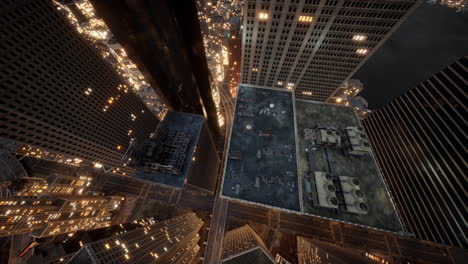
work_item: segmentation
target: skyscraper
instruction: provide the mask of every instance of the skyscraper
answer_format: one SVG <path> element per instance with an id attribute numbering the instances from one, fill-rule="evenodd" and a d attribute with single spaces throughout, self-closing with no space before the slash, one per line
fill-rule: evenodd
<path id="1" fill-rule="evenodd" d="M 97 50 L 93 48 L 57 10 L 51 1 L 2 1 L 1 6 L 2 18 L 0 22 L 5 31 L 2 35 L 1 55 L 2 73 L 0 77 L 0 136 L 42 149 L 98 163 L 113 168 L 123 167 L 125 162 L 121 159 L 130 144 L 134 144 L 147 137 L 154 131 L 158 123 L 157 119 L 125 83 L 108 62 L 103 59 Z"/>
<path id="2" fill-rule="evenodd" d="M 231 36 L 232 37 L 228 40 L 229 62 L 229 89 L 230 93 L 233 98 L 236 96 L 237 91 L 237 87 L 240 81 L 240 74 L 241 70 L 240 66 L 241 62 L 241 52 L 242 54 L 241 48 L 242 42 L 241 44 L 240 34 L 236 34 Z"/>
<path id="3" fill-rule="evenodd" d="M 198 233 L 204 222 L 193 213 L 189 213 L 159 223 L 155 223 L 129 231 L 121 232 L 120 234 L 86 244 L 79 250 L 69 263 L 124 263 L 128 261 L 131 263 L 190 263 L 199 250 L 198 242 L 200 238 Z"/>
<path id="4" fill-rule="evenodd" d="M 248 225 L 246 225 L 230 231 L 226 233 L 223 242 L 223 249 L 222 264 L 255 263 L 264 264 L 275 263 L 274 259 L 270 252 L 267 248 L 264 243 L 254 230 Z"/>
<path id="5" fill-rule="evenodd" d="M 88 195 L 84 191 L 91 181 L 91 177 L 85 176 L 74 177 L 53 175 L 47 179 L 24 177 L 12 183 L 7 182 L 10 191 L 1 190 L 7 194 L 0 197 L 0 236 L 4 236 L 25 233 L 32 231 L 31 235 L 38 237 L 44 237 L 66 233 L 70 233 L 81 230 L 87 230 L 105 227 L 110 225 L 113 212 L 120 208 L 123 197 L 118 196 Z"/>
<path id="6" fill-rule="evenodd" d="M 363 123 L 388 186 L 393 196 L 407 230 L 419 238 L 449 245 L 466 248 L 468 244 L 467 220 L 466 159 L 467 106 L 468 72 L 468 57 L 465 56 L 405 93 L 381 109 L 370 114 Z"/>
<path id="7" fill-rule="evenodd" d="M 212 92 L 211 82 L 197 14 L 196 1 L 185 1 L 182 9 L 179 1 L 166 0 L 156 1 L 138 0 L 132 3 L 121 0 L 109 2 L 105 1 L 92 1 L 96 11 L 106 23 L 116 38 L 124 47 L 128 57 L 132 59 L 147 79 L 148 83 L 154 89 L 160 98 L 171 110 L 202 115 L 206 117 L 208 127 L 214 136 L 218 136 L 220 122 Z"/>
<path id="8" fill-rule="evenodd" d="M 168 186 L 172 188 L 181 189 L 193 188 L 211 193 L 215 193 L 218 171 L 220 162 L 216 152 L 215 145 L 209 133 L 204 116 L 169 111 L 156 130 L 153 135 L 134 158 L 136 171 L 134 177 L 143 180 Z"/>
<path id="9" fill-rule="evenodd" d="M 365 255 L 357 250 L 343 248 L 336 245 L 307 238 L 298 236 L 297 241 L 298 263 L 301 264 L 319 264 L 323 263 L 332 264 L 368 264 L 379 263 L 388 264 L 387 260 L 376 256 L 372 260 L 369 254 Z"/>
<path id="10" fill-rule="evenodd" d="M 276 0 L 266 1 L 244 0 L 244 9 L 242 45 L 241 83 L 294 90 L 297 98 L 322 101 L 326 101 L 340 85 L 354 73 L 366 60 L 395 30 L 406 17 L 421 1 L 415 0 L 394 1 L 330 0 Z"/>

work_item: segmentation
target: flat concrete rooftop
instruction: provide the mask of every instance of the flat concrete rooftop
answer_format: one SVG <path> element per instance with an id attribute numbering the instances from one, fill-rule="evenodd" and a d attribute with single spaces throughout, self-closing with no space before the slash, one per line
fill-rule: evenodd
<path id="1" fill-rule="evenodd" d="M 240 85 L 238 92 L 237 102 L 231 135 L 223 184 L 222 195 L 234 198 L 271 206 L 292 210 L 299 211 L 298 186 L 294 125 L 293 102 L 291 92 L 249 87 Z"/>
<path id="2" fill-rule="evenodd" d="M 273 262 L 271 258 L 266 255 L 260 247 L 257 248 L 249 251 L 248 251 L 233 258 L 223 261 L 222 264 L 244 264 L 248 263 L 263 264 L 273 264 L 276 262 Z"/>
<path id="3" fill-rule="evenodd" d="M 333 127 L 342 131 L 348 127 L 359 127 L 360 124 L 352 108 L 330 104 L 300 100 L 295 100 L 292 93 L 288 91 L 250 86 L 241 84 L 239 87 L 235 113 L 226 162 L 221 195 L 227 198 L 305 214 L 394 232 L 401 232 L 403 229 L 371 152 L 360 155 L 351 155 L 341 148 L 313 146 L 310 140 L 305 139 L 304 128 L 315 129 L 319 127 Z M 359 214 L 346 211 L 343 198 L 338 209 L 321 207 L 311 197 L 318 194 L 315 188 L 306 188 L 306 183 L 310 186 L 310 175 L 317 171 L 328 172 L 337 177 L 342 176 L 359 178 L 361 190 L 364 194 L 364 200 L 368 207 L 367 214 Z"/>
<path id="4" fill-rule="evenodd" d="M 133 177 L 143 180 L 178 188 L 182 188 L 186 180 L 192 160 L 192 158 L 194 151 L 204 120 L 203 116 L 185 113 L 169 111 L 165 117 L 158 126 L 158 129 L 166 128 L 185 133 L 189 136 L 189 141 L 185 155 L 184 164 L 180 174 L 175 174 L 160 172 L 149 172 L 137 169 Z"/>
<path id="5" fill-rule="evenodd" d="M 303 195 L 302 204 L 302 211 L 305 213 L 371 227 L 396 232 L 403 230 L 375 161 L 373 155 L 370 153 L 363 155 L 350 155 L 345 153 L 342 149 L 325 148 L 315 148 L 311 147 L 309 141 L 305 141 L 303 129 L 325 126 L 331 126 L 341 129 L 351 126 L 361 126 L 352 108 L 338 105 L 307 101 L 303 100 L 296 100 L 295 104 L 296 108 L 296 120 L 297 130 L 296 132 L 298 152 L 298 164 L 299 178 L 302 184 L 302 193 L 305 193 L 305 186 L 304 182 L 306 174 L 312 171 L 329 171 L 329 167 L 333 175 L 338 176 L 346 176 L 359 178 L 360 183 L 360 187 L 363 193 L 368 209 L 367 215 L 351 213 L 340 210 L 330 209 L 316 206 Z"/>

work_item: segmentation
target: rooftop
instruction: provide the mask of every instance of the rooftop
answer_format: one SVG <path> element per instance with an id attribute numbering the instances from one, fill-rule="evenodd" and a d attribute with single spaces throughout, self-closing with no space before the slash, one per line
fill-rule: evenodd
<path id="1" fill-rule="evenodd" d="M 159 125 L 157 130 L 169 130 L 184 134 L 188 139 L 185 151 L 183 154 L 183 161 L 180 172 L 175 173 L 150 171 L 142 169 L 144 160 L 141 157 L 137 162 L 137 170 L 134 176 L 139 179 L 178 188 L 182 188 L 186 180 L 192 160 L 193 155 L 204 120 L 203 116 L 191 114 L 175 112 L 170 111 Z M 157 138 L 151 138 L 149 144 L 153 141 L 157 141 Z"/>
<path id="2" fill-rule="evenodd" d="M 367 141 L 366 136 L 352 108 L 338 105 L 299 100 L 295 100 L 291 92 L 281 90 L 262 88 L 245 85 L 240 85 L 224 174 L 222 196 L 232 199 L 325 218 L 363 226 L 395 232 L 403 231 L 402 227 Z M 331 139 L 319 139 L 332 131 L 337 138 L 337 143 Z M 326 175 L 331 179 L 323 180 Z M 351 133 L 357 133 L 354 139 Z"/>
<path id="3" fill-rule="evenodd" d="M 257 233 L 248 225 L 243 226 L 226 232 L 223 242 L 223 264 L 238 264 L 247 263 L 270 264 L 274 263 L 273 256 Z"/>
<path id="4" fill-rule="evenodd" d="M 222 195 L 233 198 L 291 210 L 299 211 L 297 171 L 295 143 L 295 136 L 293 132 L 294 122 L 292 92 L 283 91 L 240 85 L 238 92 L 237 102 L 231 135 L 223 184 Z"/>
<path id="5" fill-rule="evenodd" d="M 319 127 L 334 127 L 342 131 L 347 127 L 359 127 L 360 124 L 352 108 L 343 106 L 300 100 L 295 100 L 297 129 L 296 134 L 298 146 L 298 170 L 303 189 L 302 209 L 304 213 L 330 218 L 346 222 L 397 232 L 402 231 L 402 227 L 394 208 L 373 156 L 370 152 L 363 155 L 351 155 L 339 148 L 312 147 L 310 141 L 305 139 L 304 129 Z M 321 171 L 330 172 L 335 176 L 345 176 L 358 178 L 360 182 L 360 188 L 364 194 L 364 198 L 368 208 L 367 214 L 350 213 L 341 209 L 337 210 L 316 206 L 307 198 L 306 185 L 304 181 L 308 181 L 307 176 L 312 171 Z M 312 189 L 312 193 L 317 190 Z"/>
<path id="6" fill-rule="evenodd" d="M 225 260 L 221 263 L 226 264 L 238 264 L 249 263 L 266 264 L 270 264 L 274 263 L 270 257 L 259 247 L 257 247 L 252 250 L 246 252 L 242 254 L 227 260 Z"/>

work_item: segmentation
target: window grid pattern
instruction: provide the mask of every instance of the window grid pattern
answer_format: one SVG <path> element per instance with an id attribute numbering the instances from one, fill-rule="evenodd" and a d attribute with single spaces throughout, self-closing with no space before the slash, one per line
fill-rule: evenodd
<path id="1" fill-rule="evenodd" d="M 296 98 L 323 101 L 328 99 L 333 93 L 357 68 L 399 23 L 415 4 L 417 0 L 393 1 L 361 1 L 355 0 L 345 1 L 311 0 L 244 0 L 243 35 L 241 71 L 241 83 L 271 87 L 295 89 Z M 353 40 L 354 35 L 363 35 L 367 38 L 363 41 Z M 305 22 L 298 17 L 313 17 L 312 21 Z M 268 13 L 268 19 L 261 19 L 259 13 Z M 367 50 L 365 54 L 355 53 L 359 49 Z"/>
<path id="2" fill-rule="evenodd" d="M 204 222 L 193 213 L 184 215 L 145 227 L 115 235 L 108 238 L 87 244 L 79 251 L 86 251 L 87 255 L 98 263 L 120 264 L 128 261 L 132 263 L 189 263 L 199 250 L 198 242 L 200 238 L 198 233 Z M 84 259 L 79 257 L 80 253 L 78 251 L 76 259 L 72 259 L 71 263 L 83 263 Z"/>
<path id="3" fill-rule="evenodd" d="M 125 84 L 109 63 L 102 59 L 99 54 L 85 39 L 81 38 L 74 28 L 55 8 L 50 1 L 2 1 L 0 23 L 2 28 L 0 49 L 2 54 L 0 61 L 2 67 L 0 75 L 0 136 L 59 153 L 71 155 L 88 160 L 101 162 L 106 165 L 114 167 L 122 167 L 121 157 L 128 146 L 131 138 L 144 139 L 154 131 L 158 123 L 157 119 L 130 89 L 125 90 Z M 109 103 L 109 98 L 113 98 L 113 102 Z M 109 109 L 104 110 L 107 104 Z"/>
<path id="4" fill-rule="evenodd" d="M 223 254 L 222 259 L 224 260 L 232 258 L 243 254 L 249 252 L 255 248 L 262 248 L 265 253 L 271 254 L 263 242 L 256 232 L 248 225 L 245 225 L 241 227 L 226 232 L 225 236 L 223 240 Z M 271 255 L 268 257 L 272 258 Z"/>

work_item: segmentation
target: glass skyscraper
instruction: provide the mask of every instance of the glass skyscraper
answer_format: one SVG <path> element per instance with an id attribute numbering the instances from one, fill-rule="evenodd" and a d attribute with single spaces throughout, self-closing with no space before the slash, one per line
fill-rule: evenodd
<path id="1" fill-rule="evenodd" d="M 363 122 L 386 182 L 394 198 L 407 231 L 413 233 L 419 238 L 457 247 L 468 247 L 467 221 L 468 217 L 467 204 L 466 151 L 468 124 L 467 118 L 468 64 L 468 57 L 465 56 L 405 93 L 381 109 L 370 114 Z"/>

